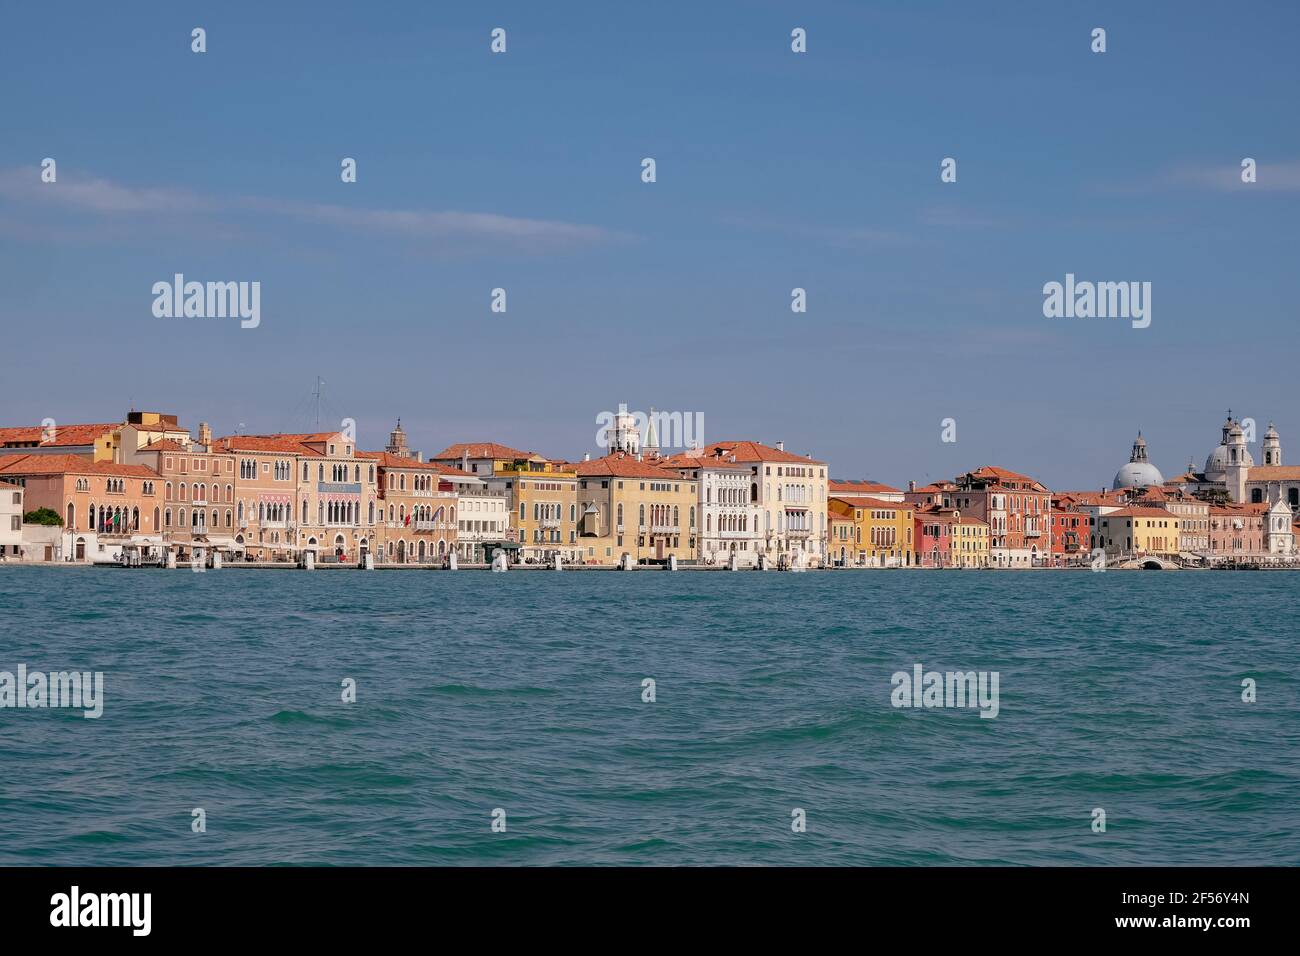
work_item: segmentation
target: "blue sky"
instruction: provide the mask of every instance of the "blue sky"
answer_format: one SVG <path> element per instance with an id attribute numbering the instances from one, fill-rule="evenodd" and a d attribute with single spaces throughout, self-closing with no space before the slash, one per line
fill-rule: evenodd
<path id="1" fill-rule="evenodd" d="M 314 376 L 325 378 L 326 416 L 356 418 L 364 446 L 379 447 L 399 414 L 415 447 L 434 452 L 450 441 L 492 439 L 567 458 L 594 450 L 595 415 L 618 406 L 704 412 L 705 439 L 756 438 L 828 460 L 836 476 L 928 481 L 991 462 L 1031 473 L 1059 488 L 1108 483 L 1140 427 L 1167 476 L 1209 452 L 1226 409 L 1279 425 L 1287 461 L 1300 461 L 1300 409 L 1295 405 L 1296 227 L 1300 194 L 1299 5 L 1154 3 L 361 3 L 5 6 L 0 37 L 0 319 L 4 324 L 0 424 L 115 420 L 131 405 L 210 421 L 217 433 L 307 429 Z M 260 281 L 262 325 L 247 331 L 231 320 L 154 318 L 150 287 L 179 271 L 189 279 Z M 1044 319 L 1042 286 L 1070 272 L 1085 280 L 1152 282 L 1152 326 L 1137 331 L 1120 319 Z M 1260 182 L 1240 185 L 1239 162 L 1256 158 Z M 489 31 L 507 29 L 508 53 L 489 53 Z M 58 183 L 39 183 L 42 158 L 58 160 Z M 342 157 L 358 159 L 358 183 L 340 182 Z M 789 51 L 793 27 L 808 30 L 808 54 Z M 789 311 L 794 286 L 808 289 L 808 313 Z M 491 288 L 507 289 L 507 313 L 489 312 Z M 942 158 L 958 160 L 958 182 L 939 182 Z M 207 29 L 207 53 L 190 52 L 192 27 Z M 1090 52 L 1090 31 L 1107 29 L 1107 53 Z M 939 441 L 943 418 L 957 419 L 957 443 Z M 656 158 L 658 182 L 640 182 L 644 156 Z"/>

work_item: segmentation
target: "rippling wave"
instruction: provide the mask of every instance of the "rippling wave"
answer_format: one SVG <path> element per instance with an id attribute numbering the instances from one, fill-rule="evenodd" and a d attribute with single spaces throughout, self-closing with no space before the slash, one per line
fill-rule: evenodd
<path id="1" fill-rule="evenodd" d="M 231 568 L 214 573 L 1 567 L 0 670 L 103 670 L 104 716 L 88 721 L 75 711 L 0 709 L 0 863 L 248 865 L 458 864 L 1061 864 L 1300 864 L 1300 657 L 1292 623 L 1300 618 L 1298 579 L 1289 573 L 812 573 L 262 573 Z M 925 669 L 998 671 L 999 717 L 983 720 L 975 709 L 896 709 L 890 705 L 891 675 L 920 663 Z M 1257 702 L 1241 701 L 1242 679 L 1257 681 Z M 1091 832 L 1093 808 L 1106 810 L 1106 833 Z M 791 831 L 794 810 L 805 811 L 807 832 Z M 206 833 L 192 832 L 195 808 L 206 813 Z M 655 702 L 642 701 L 644 679 L 654 679 Z M 492 831 L 494 810 L 505 811 L 505 832 Z M 356 702 L 343 702 L 345 680 L 355 681 Z"/>

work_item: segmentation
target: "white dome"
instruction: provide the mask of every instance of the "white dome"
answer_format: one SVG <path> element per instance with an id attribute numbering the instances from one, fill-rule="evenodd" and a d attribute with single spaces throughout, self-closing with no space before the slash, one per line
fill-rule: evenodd
<path id="1" fill-rule="evenodd" d="M 1226 477 L 1226 470 L 1229 464 L 1228 459 L 1229 450 L 1228 445 L 1220 445 L 1215 447 L 1207 458 L 1204 470 L 1206 478 L 1212 481 L 1223 481 Z M 1247 467 L 1253 467 L 1255 463 L 1247 447 L 1242 444 L 1244 463 Z"/>
<path id="2" fill-rule="evenodd" d="M 1121 467 L 1115 476 L 1112 487 L 1116 489 L 1159 486 L 1164 484 L 1163 476 L 1153 464 L 1143 461 L 1130 461 Z"/>

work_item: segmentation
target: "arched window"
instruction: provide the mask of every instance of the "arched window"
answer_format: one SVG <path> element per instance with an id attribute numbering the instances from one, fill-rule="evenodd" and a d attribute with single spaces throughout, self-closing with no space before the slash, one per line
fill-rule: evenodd
<path id="1" fill-rule="evenodd" d="M 639 506 L 639 520 L 638 524 L 644 527 L 645 523 L 645 505 L 643 504 Z"/>

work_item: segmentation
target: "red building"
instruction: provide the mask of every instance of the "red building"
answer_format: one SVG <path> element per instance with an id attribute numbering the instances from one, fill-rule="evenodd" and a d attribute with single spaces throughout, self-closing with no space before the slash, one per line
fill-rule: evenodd
<path id="1" fill-rule="evenodd" d="M 1082 501 L 1069 494 L 1063 493 L 1052 496 L 1051 523 L 1051 552 L 1054 564 L 1063 566 L 1086 563 L 1090 558 L 1093 511 Z"/>
<path id="2" fill-rule="evenodd" d="M 993 567 L 1030 567 L 1047 563 L 1051 554 L 1051 493 L 1042 484 L 1027 476 L 995 466 L 986 466 L 957 477 L 951 496 L 953 506 L 988 523 L 990 527 L 990 556 Z"/>
<path id="3" fill-rule="evenodd" d="M 914 515 L 916 550 L 918 561 L 922 567 L 950 567 L 954 564 L 952 554 L 953 526 L 960 520 L 960 512 L 955 509 L 941 507 L 934 505 L 919 505 Z"/>

